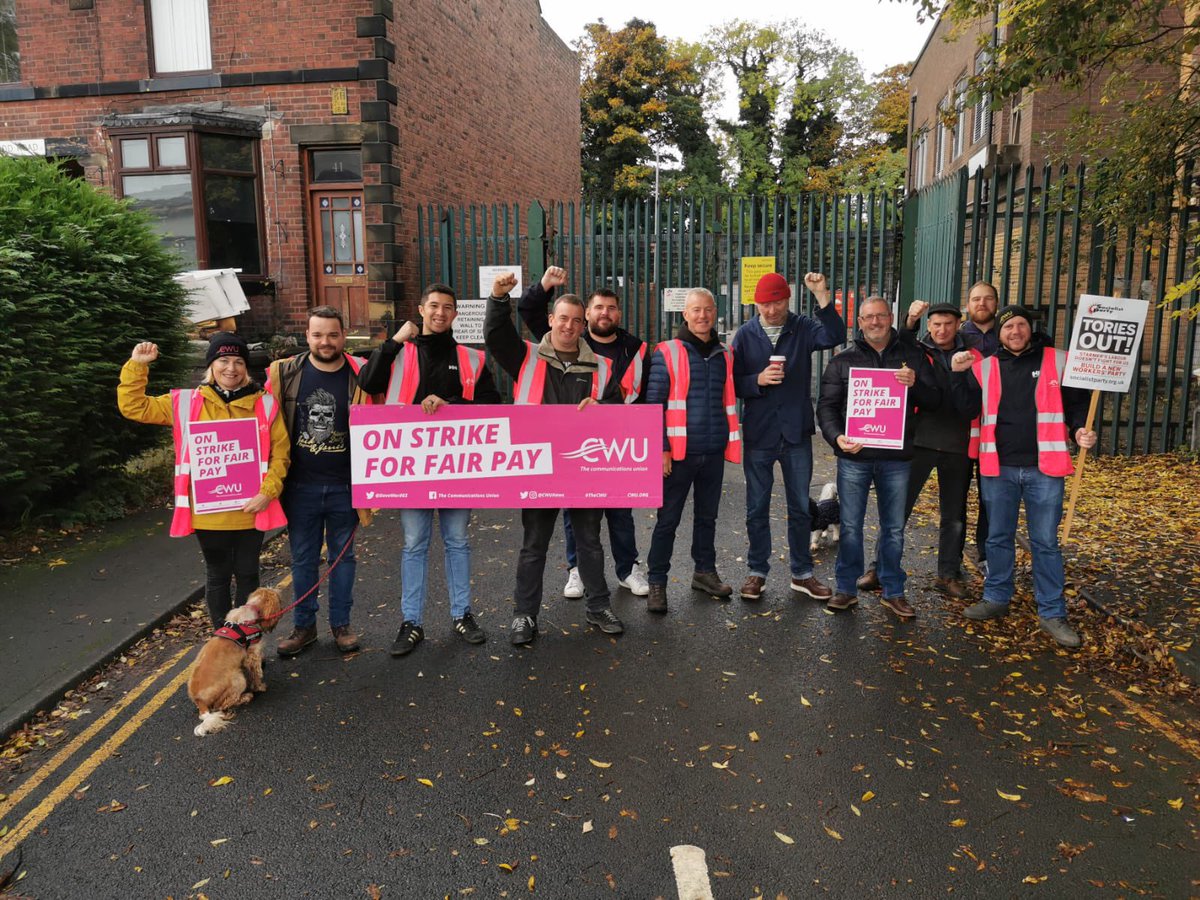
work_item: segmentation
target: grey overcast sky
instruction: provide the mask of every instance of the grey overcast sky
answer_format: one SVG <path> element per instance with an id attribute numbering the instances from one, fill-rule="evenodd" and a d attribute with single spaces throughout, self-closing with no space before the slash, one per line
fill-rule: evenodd
<path id="1" fill-rule="evenodd" d="M 916 4 L 894 0 L 798 0 L 744 0 L 728 4 L 697 0 L 541 0 L 542 15 L 566 43 L 571 44 L 582 34 L 584 25 L 602 18 L 613 29 L 621 28 L 628 19 L 636 17 L 653 22 L 664 37 L 699 40 L 710 27 L 734 18 L 763 23 L 793 18 L 824 32 L 837 43 L 859 56 L 864 72 L 869 76 L 893 64 L 914 61 L 933 27 L 933 22 L 918 23 Z"/>

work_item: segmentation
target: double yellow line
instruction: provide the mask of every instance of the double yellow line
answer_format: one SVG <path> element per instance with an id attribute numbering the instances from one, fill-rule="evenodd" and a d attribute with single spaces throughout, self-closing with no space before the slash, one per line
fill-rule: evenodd
<path id="1" fill-rule="evenodd" d="M 109 759 L 148 719 L 172 698 L 185 683 L 190 673 L 190 666 L 185 666 L 140 709 L 125 722 L 39 803 L 0 839 L 0 859 L 9 854 L 94 772 L 103 763 Z M 197 648 L 189 645 L 179 651 L 133 688 L 91 725 L 57 752 L 25 782 L 0 803 L 0 822 L 41 785 L 61 768 L 77 753 Z M 276 586 L 276 590 L 285 590 L 291 583 L 290 572 Z"/>
<path id="2" fill-rule="evenodd" d="M 0 859 L 10 853 L 35 829 L 103 763 L 110 758 L 146 721 L 175 695 L 188 678 L 190 667 L 184 667 L 147 703 L 125 722 L 0 840 Z M 73 756 L 196 648 L 190 646 L 181 650 L 131 690 L 97 720 L 60 750 L 13 793 L 0 803 L 0 820 L 56 772 Z"/>

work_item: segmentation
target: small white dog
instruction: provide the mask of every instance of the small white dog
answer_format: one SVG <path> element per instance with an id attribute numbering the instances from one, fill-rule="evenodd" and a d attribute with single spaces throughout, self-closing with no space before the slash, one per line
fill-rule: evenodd
<path id="1" fill-rule="evenodd" d="M 202 649 L 195 663 L 188 682 L 188 694 L 197 708 L 201 721 L 193 733 L 202 736 L 222 730 L 232 717 L 228 710 L 250 702 L 255 693 L 266 691 L 262 668 L 261 637 L 275 627 L 280 617 L 280 597 L 276 590 L 260 588 L 251 593 L 245 604 L 230 611 L 224 624 L 218 628 Z"/>
<path id="2" fill-rule="evenodd" d="M 809 549 L 815 553 L 823 543 L 828 546 L 835 544 L 840 540 L 840 508 L 836 483 L 829 482 L 824 485 L 817 501 L 810 500 L 811 537 Z"/>

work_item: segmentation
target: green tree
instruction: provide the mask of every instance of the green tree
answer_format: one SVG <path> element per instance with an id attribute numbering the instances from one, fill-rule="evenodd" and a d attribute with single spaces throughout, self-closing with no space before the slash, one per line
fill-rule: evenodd
<path id="1" fill-rule="evenodd" d="M 1072 124 L 1064 133 L 1063 158 L 1082 158 L 1094 165 L 1104 159 L 1103 176 L 1092 180 L 1087 193 L 1087 213 L 1097 221 L 1120 225 L 1140 221 L 1148 239 L 1155 240 L 1170 219 L 1171 208 L 1189 200 L 1178 192 L 1183 165 L 1200 158 L 1200 21 L 1196 4 L 1157 0 L 1025 0 L 1018 4 L 997 4 L 992 0 L 949 0 L 942 13 L 958 26 L 995 18 L 1000 52 L 991 53 L 989 64 L 969 80 L 969 103 L 986 95 L 996 107 L 1021 92 L 1055 88 L 1068 93 L 1098 90 L 1102 109 L 1088 109 L 1080 102 Z M 1193 272 L 1188 282 L 1168 294 L 1171 300 L 1200 286 L 1200 273 Z M 942 4 L 919 0 L 924 14 L 937 15 Z M 993 38 L 990 29 L 980 37 L 981 47 L 989 47 Z M 1190 312 L 1194 317 L 1200 308 L 1193 305 Z M 1198 241 L 1195 232 L 1184 239 Z"/>
<path id="2" fill-rule="evenodd" d="M 733 76 L 738 90 L 738 116 L 736 121 L 719 121 L 733 174 L 727 177 L 738 191 L 748 193 L 793 192 L 816 189 L 842 189 L 847 159 L 879 144 L 885 138 L 871 122 L 875 101 L 855 57 L 822 35 L 793 20 L 764 25 L 735 20 L 712 29 L 707 38 L 714 56 Z M 831 178 L 830 171 L 843 173 Z"/>
<path id="3" fill-rule="evenodd" d="M 612 31 L 602 20 L 588 25 L 577 46 L 581 60 L 581 103 L 583 182 L 585 192 L 646 197 L 653 188 L 655 154 L 680 163 L 675 178 L 708 185 L 720 174 L 712 166 L 717 154 L 705 127 L 706 111 L 711 101 L 711 87 L 704 67 L 710 65 L 699 47 L 669 42 L 659 35 L 654 23 L 632 18 L 619 31 Z"/>
<path id="4" fill-rule="evenodd" d="M 807 184 L 809 189 L 836 192 L 858 192 L 894 190 L 902 185 L 907 161 L 907 135 L 909 111 L 908 76 L 911 65 L 906 63 L 892 66 L 877 74 L 865 88 L 862 95 L 849 104 L 845 119 L 846 125 L 839 159 L 823 168 L 809 168 Z"/>
<path id="5" fill-rule="evenodd" d="M 114 399 L 119 370 L 137 340 L 156 340 L 164 358 L 154 369 L 165 390 L 183 379 L 183 290 L 171 279 L 177 262 L 165 252 L 146 217 L 82 181 L 70 178 L 45 159 L 0 157 L 0 328 L 9 342 L 0 360 L 0 383 L 7 399 L 0 407 L 0 525 L 29 520 L 99 518 L 123 513 L 122 466 L 159 435 L 120 417 Z"/>

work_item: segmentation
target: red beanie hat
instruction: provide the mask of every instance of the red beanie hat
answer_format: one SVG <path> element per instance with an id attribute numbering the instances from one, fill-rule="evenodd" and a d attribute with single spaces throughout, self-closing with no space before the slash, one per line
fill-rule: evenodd
<path id="1" fill-rule="evenodd" d="M 761 303 L 773 301 L 790 299 L 791 295 L 790 287 L 782 275 L 772 272 L 764 275 L 759 280 L 755 290 L 754 299 L 756 303 Z"/>

